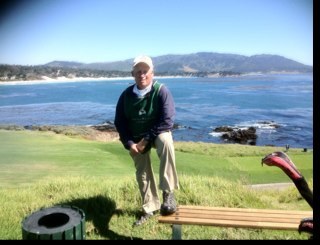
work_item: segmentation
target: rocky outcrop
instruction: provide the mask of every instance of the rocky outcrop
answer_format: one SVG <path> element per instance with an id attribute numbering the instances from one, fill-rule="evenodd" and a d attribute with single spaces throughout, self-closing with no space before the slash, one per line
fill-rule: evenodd
<path id="1" fill-rule="evenodd" d="M 213 131 L 218 132 L 223 132 L 223 134 L 221 136 L 222 139 L 226 141 L 231 142 L 243 144 L 246 144 L 255 145 L 257 137 L 256 130 L 254 127 L 250 127 L 247 129 L 234 129 L 230 127 L 224 126 L 220 127 L 218 127 Z"/>

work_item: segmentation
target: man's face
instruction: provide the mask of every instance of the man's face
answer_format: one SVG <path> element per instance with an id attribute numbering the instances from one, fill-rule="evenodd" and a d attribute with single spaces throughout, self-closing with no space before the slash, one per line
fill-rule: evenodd
<path id="1" fill-rule="evenodd" d="M 132 72 L 132 76 L 133 76 L 137 85 L 137 86 L 140 90 L 145 88 L 152 83 L 153 79 L 153 70 L 149 68 L 149 67 L 147 64 L 143 63 L 138 63 L 134 68 Z"/>

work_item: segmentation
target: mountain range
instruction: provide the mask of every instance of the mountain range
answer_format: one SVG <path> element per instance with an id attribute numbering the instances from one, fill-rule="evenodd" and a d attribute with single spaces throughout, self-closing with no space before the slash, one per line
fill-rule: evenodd
<path id="1" fill-rule="evenodd" d="M 259 72 L 263 73 L 276 72 L 313 72 L 313 67 L 298 62 L 278 55 L 263 54 L 259 55 L 248 56 L 233 54 L 206 52 L 197 52 L 199 53 L 176 55 L 171 54 L 152 57 L 156 73 L 163 73 L 173 74 L 186 73 L 219 73 L 223 72 L 238 73 L 246 73 Z M 113 71 L 130 72 L 133 60 L 133 58 L 124 60 L 111 62 L 86 63 L 63 61 L 54 61 L 46 64 L 44 66 L 77 69 L 84 69 L 108 71 Z"/>
<path id="2" fill-rule="evenodd" d="M 196 77 L 219 76 L 239 75 L 249 73 L 313 73 L 313 67 L 298 62 L 278 55 L 269 55 L 265 54 L 249 56 L 230 54 L 203 52 L 180 55 L 171 55 L 173 54 L 152 57 L 155 68 L 156 75 L 161 76 L 191 76 Z M 134 58 L 119 61 L 109 62 L 84 63 L 68 61 L 53 61 L 43 65 L 32 66 L 12 65 L 0 64 L 0 81 L 17 81 L 21 80 L 26 81 L 49 79 L 68 78 L 96 78 L 107 77 L 111 78 L 120 77 L 127 77 L 131 76 L 132 63 Z"/>

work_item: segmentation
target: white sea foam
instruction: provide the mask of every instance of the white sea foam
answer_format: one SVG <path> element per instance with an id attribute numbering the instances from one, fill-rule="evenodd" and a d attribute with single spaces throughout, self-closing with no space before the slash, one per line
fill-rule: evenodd
<path id="1" fill-rule="evenodd" d="M 208 134 L 214 137 L 218 137 L 222 136 L 223 133 L 221 132 L 211 132 Z"/>

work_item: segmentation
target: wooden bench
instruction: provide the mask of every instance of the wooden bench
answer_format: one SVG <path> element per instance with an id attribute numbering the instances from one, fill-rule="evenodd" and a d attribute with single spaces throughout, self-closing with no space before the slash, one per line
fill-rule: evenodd
<path id="1" fill-rule="evenodd" d="M 238 228 L 271 229 L 280 230 L 298 230 L 300 222 L 303 218 L 312 217 L 313 215 L 313 211 L 301 211 L 279 210 L 262 209 L 240 208 L 212 207 L 179 205 L 174 214 L 166 216 L 159 216 L 158 219 L 159 223 L 172 224 L 172 238 L 176 240 L 181 238 L 181 225 L 197 225 L 214 226 Z"/>

